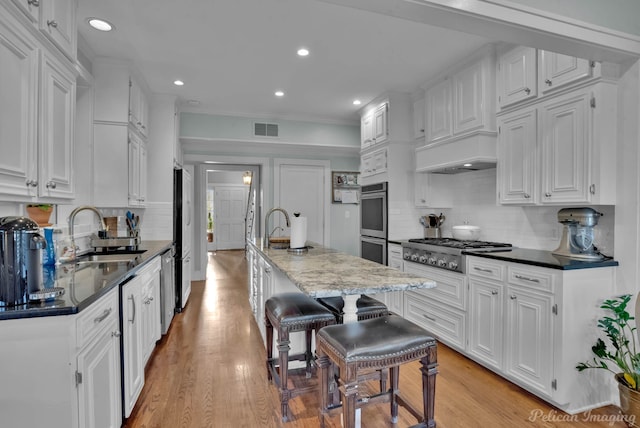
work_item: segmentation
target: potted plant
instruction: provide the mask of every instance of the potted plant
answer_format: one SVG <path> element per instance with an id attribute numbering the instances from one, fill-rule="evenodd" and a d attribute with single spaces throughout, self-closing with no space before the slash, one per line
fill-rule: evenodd
<path id="1" fill-rule="evenodd" d="M 611 348 L 599 337 L 591 349 L 596 356 L 590 361 L 580 363 L 575 367 L 579 372 L 588 369 L 604 369 L 613 373 L 618 384 L 620 399 L 620 406 L 628 426 L 639 427 L 636 423 L 640 422 L 640 355 L 637 350 L 635 320 L 627 310 L 627 306 L 631 299 L 631 295 L 626 294 L 617 298 L 605 300 L 600 307 L 610 314 L 598 320 L 598 326 L 606 335 L 610 344 Z"/>
<path id="2" fill-rule="evenodd" d="M 30 218 L 36 222 L 40 227 L 46 226 L 50 226 L 49 219 L 51 215 L 53 209 L 53 205 L 49 204 L 28 204 L 26 208 L 28 214 Z"/>
<path id="3" fill-rule="evenodd" d="M 209 242 L 213 242 L 213 221 L 211 212 L 209 212 L 208 215 L 208 220 L 207 237 L 207 241 Z"/>

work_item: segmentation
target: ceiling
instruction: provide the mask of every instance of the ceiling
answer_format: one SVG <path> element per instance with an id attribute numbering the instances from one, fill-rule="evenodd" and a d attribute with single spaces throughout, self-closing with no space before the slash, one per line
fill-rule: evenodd
<path id="1" fill-rule="evenodd" d="M 313 0 L 79 0 L 77 28 L 89 49 L 88 57 L 107 56 L 130 60 L 146 81 L 151 92 L 177 95 L 182 110 L 222 114 L 358 124 L 360 107 L 351 104 L 356 97 L 365 104 L 386 90 L 412 92 L 435 75 L 492 40 L 416 22 Z M 115 24 L 115 31 L 103 33 L 91 29 L 87 23 L 87 17 L 99 17 Z M 309 57 L 297 57 L 296 50 L 304 46 L 310 50 Z M 178 87 L 172 83 L 177 79 L 184 80 L 184 86 Z M 279 99 L 273 95 L 277 89 L 286 94 Z"/>

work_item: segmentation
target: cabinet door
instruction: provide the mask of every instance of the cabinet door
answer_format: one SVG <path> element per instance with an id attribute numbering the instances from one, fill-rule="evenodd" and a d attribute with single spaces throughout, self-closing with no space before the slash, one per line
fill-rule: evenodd
<path id="1" fill-rule="evenodd" d="M 517 204 L 521 205 L 537 203 L 537 188 L 536 184 L 537 170 L 537 110 L 533 109 L 524 110 L 499 118 L 498 159 L 499 198 L 501 204 Z"/>
<path id="2" fill-rule="evenodd" d="M 361 118 L 361 148 L 364 149 L 370 146 L 372 142 L 373 136 L 373 114 L 370 113 L 365 115 Z"/>
<path id="3" fill-rule="evenodd" d="M 502 368 L 503 350 L 503 328 L 504 322 L 503 315 L 503 284 L 480 280 L 470 277 L 469 282 L 470 295 L 469 300 L 469 337 L 468 352 L 473 356 L 492 367 L 499 370 Z"/>
<path id="4" fill-rule="evenodd" d="M 139 278 L 134 278 L 122 287 L 122 304 L 121 311 L 122 315 L 123 339 L 123 359 L 124 383 L 123 387 L 124 391 L 124 410 L 125 418 L 129 416 L 144 385 L 143 345 L 142 340 L 143 336 L 142 325 L 142 304 L 141 300 L 142 296 L 142 285 Z"/>
<path id="5" fill-rule="evenodd" d="M 372 170 L 373 174 L 384 173 L 387 169 L 387 149 L 376 151 L 373 155 L 372 166 Z"/>
<path id="6" fill-rule="evenodd" d="M 366 154 L 368 155 L 363 155 L 361 158 L 361 173 L 364 178 L 373 174 L 373 155 L 371 154 Z"/>
<path id="7" fill-rule="evenodd" d="M 147 148 L 145 143 L 141 142 L 139 150 L 138 182 L 138 186 L 139 206 L 145 206 L 146 202 L 147 190 L 147 168 L 148 164 L 147 155 Z"/>
<path id="8" fill-rule="evenodd" d="M 425 137 L 425 99 L 421 98 L 413 103 L 413 133 L 415 139 L 421 139 Z"/>
<path id="9" fill-rule="evenodd" d="M 544 94 L 574 82 L 591 77 L 592 73 L 592 69 L 590 61 L 575 57 L 547 51 L 540 50 L 539 53 L 540 69 L 539 80 L 540 91 Z"/>
<path id="10" fill-rule="evenodd" d="M 537 79 L 536 50 L 533 48 L 519 46 L 501 55 L 498 61 L 498 104 L 502 108 L 518 102 L 537 97 Z"/>
<path id="11" fill-rule="evenodd" d="M 486 101 L 484 98 L 484 75 L 483 62 L 479 62 L 453 75 L 452 79 L 453 85 L 453 133 L 456 134 L 474 130 L 483 127 L 485 120 L 483 110 L 483 106 Z"/>
<path id="12" fill-rule="evenodd" d="M 139 190 L 140 186 L 139 181 L 140 147 L 140 141 L 133 133 L 129 133 L 128 148 L 128 198 L 130 207 L 139 205 Z"/>
<path id="13" fill-rule="evenodd" d="M 140 105 L 141 89 L 138 83 L 134 79 L 130 78 L 129 83 L 129 121 L 136 129 L 141 125 L 140 118 Z"/>
<path id="14" fill-rule="evenodd" d="M 114 322 L 107 330 L 95 343 L 84 350 L 77 357 L 78 372 L 82 374 L 82 378 L 78 385 L 78 405 L 80 426 L 87 428 L 120 428 L 122 421 L 121 398 L 120 344 L 117 323 Z"/>
<path id="15" fill-rule="evenodd" d="M 75 92 L 76 85 L 74 76 L 56 60 L 45 53 L 42 57 L 41 119 L 40 136 L 40 173 L 38 186 L 40 196 L 65 198 L 70 199 L 75 198 L 74 173 L 73 169 L 74 151 Z"/>
<path id="16" fill-rule="evenodd" d="M 68 57 L 75 60 L 76 56 L 76 0 L 51 0 L 49 1 L 40 1 L 41 9 L 40 26 L 40 30 Z"/>
<path id="17" fill-rule="evenodd" d="M 508 286 L 507 291 L 507 298 L 506 349 L 504 370 L 508 376 L 512 377 L 538 392 L 547 396 L 551 396 L 551 388 L 553 361 L 553 332 L 552 328 L 553 320 L 552 310 L 553 295 L 536 294 L 519 287 Z"/>
<path id="18" fill-rule="evenodd" d="M 182 309 L 186 306 L 191 290 L 191 256 L 189 255 L 183 259 L 182 274 Z"/>
<path id="19" fill-rule="evenodd" d="M 542 152 L 540 169 L 541 173 L 541 203 L 566 203 L 589 202 L 590 142 L 590 93 L 580 92 L 557 98 L 550 102 L 543 104 L 540 118 L 541 146 Z"/>
<path id="20" fill-rule="evenodd" d="M 40 2 L 31 0 L 11 0 L 28 18 L 32 23 L 36 23 L 39 21 L 40 9 Z"/>
<path id="21" fill-rule="evenodd" d="M 426 92 L 426 138 L 427 142 L 434 142 L 452 135 L 451 104 L 451 81 L 447 79 L 430 88 Z"/>
<path id="22" fill-rule="evenodd" d="M 38 97 L 38 56 L 39 52 L 34 41 L 16 31 L 15 26 L 9 24 L 9 17 L 3 17 L 0 22 L 0 82 L 0 137 L 0 193 L 15 196 L 36 196 L 37 176 L 37 119 Z"/>
<path id="23" fill-rule="evenodd" d="M 142 312 L 141 321 L 142 319 L 143 343 L 144 348 L 143 357 L 143 365 L 147 365 L 146 364 L 161 336 L 160 323 L 160 307 L 159 303 L 160 279 L 160 275 L 159 264 L 156 268 L 144 274 L 144 283 L 142 288 L 141 307 Z"/>
<path id="24" fill-rule="evenodd" d="M 388 138 L 388 104 L 384 103 L 375 110 L 373 117 L 373 144 L 379 144 L 385 142 Z"/>

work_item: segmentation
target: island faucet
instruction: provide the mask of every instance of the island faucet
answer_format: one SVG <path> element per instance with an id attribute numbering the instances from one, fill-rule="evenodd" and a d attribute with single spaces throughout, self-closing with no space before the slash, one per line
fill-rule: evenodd
<path id="1" fill-rule="evenodd" d="M 269 246 L 268 222 L 270 217 L 273 212 L 278 211 L 282 212 L 284 214 L 286 222 L 286 226 L 290 228 L 290 222 L 289 215 L 285 209 L 279 208 L 273 208 L 269 210 L 265 216 L 263 233 L 264 235 L 264 245 L 267 249 Z"/>
<path id="2" fill-rule="evenodd" d="M 103 215 L 100 212 L 96 207 L 87 205 L 83 205 L 75 208 L 70 214 L 68 220 L 69 231 L 69 235 L 71 242 L 71 247 L 75 257 L 76 247 L 74 237 L 74 223 L 76 215 L 81 211 L 87 210 L 92 211 L 97 215 L 101 223 L 102 231 L 106 230 L 106 226 Z"/>

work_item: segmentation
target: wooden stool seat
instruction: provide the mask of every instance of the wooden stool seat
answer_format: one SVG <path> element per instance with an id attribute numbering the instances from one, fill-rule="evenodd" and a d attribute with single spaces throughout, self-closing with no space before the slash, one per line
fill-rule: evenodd
<path id="1" fill-rule="evenodd" d="M 288 385 L 289 361 L 306 361 L 306 377 L 311 379 L 311 367 L 313 363 L 312 344 L 312 333 L 323 327 L 334 324 L 336 320 L 333 313 L 314 299 L 302 293 L 278 293 L 265 301 L 265 317 L 268 379 L 276 384 L 279 390 L 281 401 L 282 419 L 285 423 L 288 419 L 288 402 L 290 398 L 314 390 L 314 386 L 305 386 L 297 388 L 289 389 Z M 289 333 L 302 331 L 306 332 L 306 349 L 304 353 L 289 355 L 290 346 Z M 278 358 L 273 358 L 273 330 L 277 330 L 277 346 L 279 353 Z"/>
<path id="2" fill-rule="evenodd" d="M 388 315 L 389 311 L 386 305 L 378 300 L 366 295 L 362 295 L 356 302 L 357 308 L 357 315 L 358 321 L 369 319 L 381 316 Z M 342 323 L 344 314 L 344 299 L 339 296 L 335 297 L 330 297 L 318 298 L 317 300 L 332 311 L 335 315 L 338 323 Z"/>
<path id="3" fill-rule="evenodd" d="M 436 341 L 427 331 L 397 315 L 389 315 L 368 320 L 325 327 L 317 333 L 316 340 L 317 363 L 320 379 L 320 426 L 324 428 L 325 416 L 342 407 L 345 428 L 353 428 L 355 424 L 355 410 L 367 403 L 391 402 L 391 422 L 397 422 L 398 404 L 408 409 L 420 422 L 416 427 L 435 427 L 434 411 L 435 381 L 437 370 L 437 348 Z M 423 385 L 423 412 L 419 413 L 409 405 L 398 393 L 399 365 L 420 359 Z M 358 400 L 357 394 L 359 378 L 363 372 L 389 368 L 391 388 L 365 400 Z M 342 399 L 342 405 L 334 405 L 329 386 L 333 364 L 340 370 L 339 387 Z"/>

